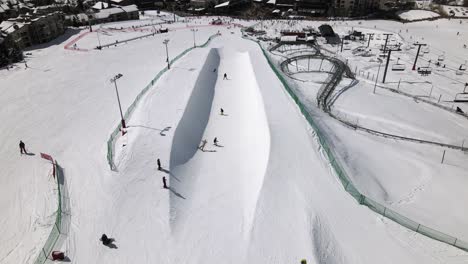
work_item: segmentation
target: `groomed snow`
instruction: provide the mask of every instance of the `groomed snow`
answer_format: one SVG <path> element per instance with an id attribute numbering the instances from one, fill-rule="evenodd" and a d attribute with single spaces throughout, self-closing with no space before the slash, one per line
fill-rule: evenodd
<path id="1" fill-rule="evenodd" d="M 71 200 L 71 228 L 61 248 L 74 263 L 297 263 L 304 258 L 310 263 L 458 263 L 468 260 L 466 253 L 408 230 L 360 205 L 345 191 L 324 156 L 314 133 L 270 67 L 256 43 L 242 39 L 240 30 L 221 26 L 207 26 L 212 17 L 168 25 L 169 32 L 100 51 L 92 49 L 97 41 L 97 34 L 81 32 L 60 43 L 34 50 L 27 60 L 29 68 L 19 63 L 11 71 L 0 70 L 0 87 L 10 87 L 3 90 L 2 104 L 7 111 L 0 112 L 3 125 L 0 131 L 8 142 L 0 151 L 3 175 L 14 176 L 1 178 L 9 188 L 5 196 L 13 205 L 0 203 L 2 215 L 8 215 L 5 232 L 16 236 L 1 241 L 0 261 L 8 264 L 34 260 L 52 226 L 40 226 L 38 236 L 33 232 L 29 220 L 37 212 L 36 219 L 45 219 L 56 206 L 52 179 L 47 179 L 49 164 L 37 157 L 39 151 L 52 154 L 63 167 Z M 314 116 L 324 127 L 356 183 L 366 193 L 417 219 L 458 235 L 464 224 L 464 210 L 452 213 L 463 195 L 464 169 L 447 169 L 429 161 L 440 153 L 440 149 L 425 146 L 421 147 L 356 133 L 338 124 L 318 110 Z M 218 31 L 222 34 L 206 47 L 195 49 L 176 62 L 144 96 L 127 122 L 129 128 L 126 136 L 118 139 L 115 160 L 118 170 L 112 173 L 106 161 L 107 139 L 120 120 L 114 86 L 108 80 L 118 73 L 124 75 L 117 81 L 122 105 L 126 110 L 135 97 L 166 64 L 166 51 L 162 41 L 168 37 L 170 58 L 193 46 L 193 27 L 197 27 L 195 42 L 201 43 Z M 372 96 L 367 91 L 347 94 L 339 106 L 347 110 L 356 108 L 347 99 Z M 21 138 L 37 156 L 18 158 L 17 142 Z M 433 27 L 416 23 L 412 28 L 431 41 Z M 115 248 L 104 247 L 99 240 L 102 232 L 115 239 Z M 20 190 L 46 195 L 30 205 Z M 108 41 L 125 38 L 128 32 L 108 30 Z M 282 28 L 303 27 L 299 22 L 267 28 L 269 34 Z M 313 98 L 320 85 L 314 82 L 303 94 Z M 462 160 L 464 154 L 448 152 L 450 162 Z M 394 22 L 377 22 L 379 27 L 397 30 Z M 389 107 L 404 105 L 405 100 L 391 99 Z M 63 49 L 74 41 L 84 50 Z M 386 117 L 410 123 L 401 114 Z M 196 149 L 204 138 L 207 142 L 204 151 Z M 162 189 L 162 177 L 168 179 L 169 189 Z M 458 51 L 447 51 L 447 56 L 461 56 Z M 163 170 L 157 170 L 156 161 L 159 157 Z M 213 145 L 214 136 L 219 140 L 218 146 Z M 306 66 L 301 60 L 296 68 Z M 451 226 L 447 225 L 452 218 L 456 222 Z M 350 83 L 346 78 L 340 87 Z M 376 95 L 385 100 L 383 93 Z"/>

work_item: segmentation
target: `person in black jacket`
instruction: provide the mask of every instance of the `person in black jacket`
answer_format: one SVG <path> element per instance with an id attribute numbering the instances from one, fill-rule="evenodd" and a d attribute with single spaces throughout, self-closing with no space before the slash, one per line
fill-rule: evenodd
<path id="1" fill-rule="evenodd" d="M 23 154 L 27 154 L 27 152 L 25 148 L 25 143 L 20 140 L 19 147 L 20 149 L 20 153 Z"/>

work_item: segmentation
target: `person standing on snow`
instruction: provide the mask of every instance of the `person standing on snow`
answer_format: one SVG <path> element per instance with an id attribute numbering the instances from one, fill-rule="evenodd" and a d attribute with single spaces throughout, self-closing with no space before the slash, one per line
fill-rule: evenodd
<path id="1" fill-rule="evenodd" d="M 158 170 L 161 170 L 162 169 L 160 160 L 158 157 L 157 162 Z"/>
<path id="2" fill-rule="evenodd" d="M 23 154 L 27 154 L 27 152 L 25 148 L 25 143 L 20 140 L 19 147 L 20 149 L 20 153 Z"/>
<path id="3" fill-rule="evenodd" d="M 224 73 L 224 75 L 223 80 L 227 80 L 228 79 L 227 74 L 228 73 Z"/>
<path id="4" fill-rule="evenodd" d="M 215 137 L 213 143 L 214 141 L 214 145 L 217 146 L 218 146 L 217 142 L 218 143 L 217 137 Z"/>
<path id="5" fill-rule="evenodd" d="M 220 114 L 223 115 L 224 115 L 224 111 L 223 108 L 220 108 Z"/>
<path id="6" fill-rule="evenodd" d="M 166 179 L 164 176 L 162 180 L 163 180 L 163 187 L 164 189 L 168 189 L 167 182 L 166 184 Z"/>

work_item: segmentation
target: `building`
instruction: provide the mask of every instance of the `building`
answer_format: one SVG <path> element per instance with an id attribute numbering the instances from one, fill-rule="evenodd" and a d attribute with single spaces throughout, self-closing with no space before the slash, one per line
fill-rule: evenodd
<path id="1" fill-rule="evenodd" d="M 332 0 L 333 3 L 331 7 L 331 15 L 336 16 L 362 16 L 378 10 L 388 10 L 392 8 L 395 8 L 403 4 L 407 7 L 408 3 L 411 7 L 411 3 L 415 0 L 402 1 L 398 0 Z"/>
<path id="2" fill-rule="evenodd" d="M 16 17 L 18 14 L 17 10 L 14 8 L 13 8 L 12 4 L 9 4 L 0 2 L 0 21 L 8 19 L 14 17 Z"/>
<path id="3" fill-rule="evenodd" d="M 7 35 L 18 47 L 22 49 L 29 46 L 48 42 L 63 34 L 65 30 L 64 23 L 64 15 L 60 12 L 55 12 L 45 15 L 37 16 L 23 15 L 13 19 L 9 19 L 0 23 L 0 31 Z"/>
<path id="4" fill-rule="evenodd" d="M 139 19 L 139 11 L 136 5 L 130 5 L 128 6 L 116 7 L 105 9 L 103 9 L 93 15 L 95 21 L 93 22 L 97 23 L 101 23 L 118 21 L 129 20 L 135 20 Z"/>

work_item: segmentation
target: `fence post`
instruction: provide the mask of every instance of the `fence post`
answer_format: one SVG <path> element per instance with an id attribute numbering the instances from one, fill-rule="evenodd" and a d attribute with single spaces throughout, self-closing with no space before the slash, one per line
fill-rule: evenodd
<path id="1" fill-rule="evenodd" d="M 443 164 L 446 151 L 445 149 L 443 152 L 441 163 L 442 164 Z"/>
<path id="2" fill-rule="evenodd" d="M 439 104 L 442 96 L 442 95 L 441 93 L 438 100 L 438 102 Z"/>

